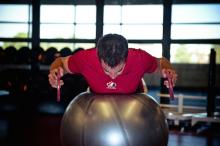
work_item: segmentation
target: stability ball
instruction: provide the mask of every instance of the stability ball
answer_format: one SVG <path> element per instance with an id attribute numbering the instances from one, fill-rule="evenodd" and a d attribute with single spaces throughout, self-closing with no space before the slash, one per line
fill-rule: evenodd
<path id="1" fill-rule="evenodd" d="M 61 140 L 62 146 L 167 146 L 168 142 L 168 127 L 167 122 L 165 116 L 158 103 L 150 96 L 145 94 L 121 95 L 100 95 L 84 92 L 75 97 L 70 103 L 67 107 L 62 119 L 61 124 Z"/>

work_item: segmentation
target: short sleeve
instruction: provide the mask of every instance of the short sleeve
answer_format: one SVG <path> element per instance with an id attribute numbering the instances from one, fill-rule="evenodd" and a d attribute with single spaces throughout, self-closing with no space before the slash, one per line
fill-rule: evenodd
<path id="1" fill-rule="evenodd" d="M 85 63 L 84 63 L 85 61 L 83 60 L 87 59 L 84 57 L 86 57 L 85 52 L 83 49 L 82 51 L 78 51 L 78 52 L 70 56 L 68 62 L 68 66 L 69 70 L 73 73 L 81 73 L 81 72 L 83 69 Z"/>
<path id="2" fill-rule="evenodd" d="M 142 62 L 146 73 L 151 73 L 155 71 L 156 71 L 158 65 L 157 60 L 157 58 L 151 55 L 147 52 L 143 50 L 138 50 L 140 51 L 141 61 Z"/>

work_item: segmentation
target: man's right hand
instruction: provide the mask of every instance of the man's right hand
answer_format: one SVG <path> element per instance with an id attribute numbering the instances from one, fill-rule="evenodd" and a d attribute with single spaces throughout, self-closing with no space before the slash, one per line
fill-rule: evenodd
<path id="1" fill-rule="evenodd" d="M 49 82 L 52 87 L 57 88 L 58 84 L 58 80 L 59 78 L 58 74 L 59 72 L 61 78 L 64 74 L 64 69 L 61 67 L 60 67 L 50 70 L 50 72 L 48 76 Z M 61 87 L 64 83 L 63 80 L 60 80 L 60 85 Z"/>

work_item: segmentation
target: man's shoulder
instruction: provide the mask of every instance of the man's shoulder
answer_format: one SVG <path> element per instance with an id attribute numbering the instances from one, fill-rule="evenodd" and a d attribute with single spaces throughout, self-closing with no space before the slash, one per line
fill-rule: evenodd
<path id="1" fill-rule="evenodd" d="M 90 49 L 86 49 L 82 51 L 81 55 L 79 55 L 81 61 L 83 61 L 87 64 L 90 64 L 91 62 L 91 64 L 98 61 L 97 50 L 96 48 L 88 48 Z"/>
<path id="2" fill-rule="evenodd" d="M 130 48 L 128 49 L 130 54 L 134 54 L 135 55 L 145 53 L 147 52 L 143 50 L 139 48 L 140 49 L 134 48 Z"/>
<path id="3" fill-rule="evenodd" d="M 96 50 L 98 49 L 94 48 L 88 48 L 90 49 L 86 49 L 78 51 L 71 56 L 77 56 L 81 57 L 82 56 L 86 57 L 87 56 L 91 56 L 92 54 L 96 54 L 97 53 Z"/>
<path id="4" fill-rule="evenodd" d="M 90 49 L 86 49 L 78 51 L 77 52 L 72 54 L 72 55 L 69 56 L 69 58 L 76 59 L 80 58 L 80 60 L 86 59 L 85 60 L 93 58 L 97 56 L 96 53 L 97 55 L 96 50 L 96 48 L 88 48 Z"/>
<path id="5" fill-rule="evenodd" d="M 95 48 L 90 48 L 83 50 L 86 52 L 94 53 L 95 52 L 96 54 L 97 49 Z"/>
<path id="6" fill-rule="evenodd" d="M 143 60 L 144 59 L 145 60 L 151 58 L 156 58 L 154 57 L 146 51 L 142 49 L 129 48 L 129 52 L 128 57 L 133 59 L 134 61 L 134 59 L 139 60 L 139 59 Z"/>

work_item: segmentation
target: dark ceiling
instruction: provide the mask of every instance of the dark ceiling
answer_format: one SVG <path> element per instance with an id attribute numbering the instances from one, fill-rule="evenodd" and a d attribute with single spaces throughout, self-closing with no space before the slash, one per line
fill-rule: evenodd
<path id="1" fill-rule="evenodd" d="M 126 4 L 133 4 L 131 5 L 140 4 L 162 4 L 163 2 L 164 1 L 169 1 L 171 0 L 104 0 L 105 2 L 103 3 L 111 5 L 117 4 L 115 5 Z M 95 1 L 100 1 L 102 0 L 40 0 L 42 4 L 75 4 L 86 5 L 94 4 L 97 2 Z M 172 2 L 176 4 L 191 3 L 220 3 L 220 0 L 173 0 Z M 17 4 L 22 3 L 20 4 L 27 3 L 32 3 L 32 1 L 37 1 L 35 0 L 0 0 L 0 3 L 8 3 L 6 4 L 15 3 Z"/>

